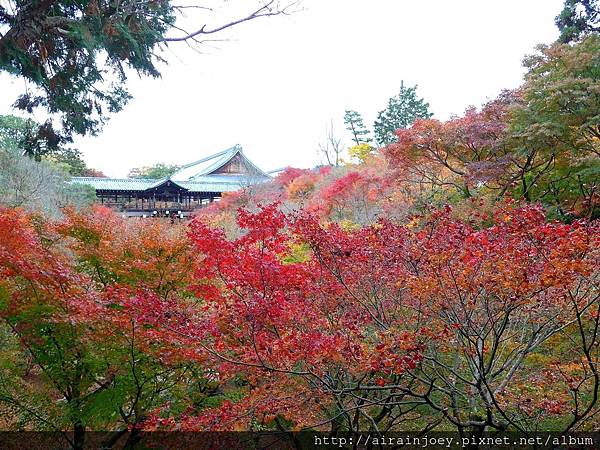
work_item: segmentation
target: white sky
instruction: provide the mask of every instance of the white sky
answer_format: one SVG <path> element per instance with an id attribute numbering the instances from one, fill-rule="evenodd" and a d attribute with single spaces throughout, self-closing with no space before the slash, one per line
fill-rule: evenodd
<path id="1" fill-rule="evenodd" d="M 428 101 L 435 117 L 441 119 L 460 113 L 469 105 L 479 105 L 497 95 L 501 89 L 518 87 L 522 79 L 521 59 L 540 43 L 550 43 L 558 37 L 553 19 L 562 8 L 562 0 L 304 0 L 303 10 L 291 16 L 260 19 L 246 23 L 220 36 L 231 39 L 203 49 L 203 55 L 190 51 L 184 43 L 172 43 L 166 56 L 169 61 L 158 80 L 130 77 L 129 87 L 134 98 L 123 111 L 114 116 L 99 136 L 77 139 L 76 146 L 83 151 L 87 164 L 111 176 L 125 176 L 131 168 L 161 162 L 184 164 L 239 143 L 248 157 L 260 167 L 269 170 L 284 166 L 311 167 L 319 162 L 318 143 L 324 140 L 326 130 L 331 118 L 338 134 L 350 143 L 342 122 L 344 109 L 354 109 L 362 113 L 369 128 L 377 114 L 398 91 L 401 79 L 408 85 L 419 84 L 418 93 Z M 2 76 L 0 80 L 0 114 L 12 113 L 10 106 L 23 87 L 23 81 Z"/>

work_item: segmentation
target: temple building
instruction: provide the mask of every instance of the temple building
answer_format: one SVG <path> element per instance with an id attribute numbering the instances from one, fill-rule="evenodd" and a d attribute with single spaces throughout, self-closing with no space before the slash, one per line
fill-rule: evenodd
<path id="1" fill-rule="evenodd" d="M 245 156 L 240 145 L 206 157 L 182 167 L 171 176 L 163 179 L 137 179 L 127 178 L 121 179 L 94 177 L 73 177 L 71 183 L 91 185 L 95 190 L 98 202 L 121 212 L 126 217 L 187 217 L 195 209 L 220 199 L 223 193 L 236 191 L 251 185 L 267 181 L 272 178 L 256 166 Z"/>

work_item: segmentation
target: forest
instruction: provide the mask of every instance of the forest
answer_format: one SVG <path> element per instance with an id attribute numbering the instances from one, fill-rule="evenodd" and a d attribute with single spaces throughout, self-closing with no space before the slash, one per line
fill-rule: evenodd
<path id="1" fill-rule="evenodd" d="M 399 432 L 445 432 L 477 436 L 492 432 L 535 433 L 545 431 L 566 433 L 600 430 L 600 41 L 596 3 L 567 1 L 557 23 L 563 34 L 557 42 L 537 47 L 524 61 L 526 74 L 520 87 L 444 121 L 433 118 L 413 88 L 402 88 L 398 106 L 418 112 L 406 123 L 386 129 L 385 113 L 376 121 L 373 140 L 359 113 L 347 110 L 345 123 L 355 139 L 346 157 L 339 156 L 334 145 L 321 148 L 329 162 L 313 169 L 286 168 L 269 182 L 249 186 L 205 207 L 190 222 L 173 224 L 160 220 L 125 219 L 90 200 L 89 192 L 60 194 L 53 214 L 30 202 L 11 203 L 15 180 L 7 178 L 10 157 L 6 152 L 0 179 L 0 429 L 56 432 L 74 449 L 85 448 L 92 431 L 109 431 L 103 448 L 112 448 L 124 434 L 134 443 L 136 433 L 162 431 L 316 431 L 332 437 Z M 577 2 L 592 6 L 587 17 L 567 15 Z M 24 155 L 22 164 L 45 164 L 57 170 L 41 153 L 37 161 Z"/>

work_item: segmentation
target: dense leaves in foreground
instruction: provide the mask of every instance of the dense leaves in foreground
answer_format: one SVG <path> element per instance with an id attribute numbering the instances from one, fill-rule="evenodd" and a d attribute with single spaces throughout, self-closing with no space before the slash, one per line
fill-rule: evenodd
<path id="1" fill-rule="evenodd" d="M 52 222 L 14 210 L 0 211 L 0 299 L 4 342 L 0 403 L 17 417 L 14 427 L 74 431 L 73 446 L 82 446 L 86 430 L 113 429 L 115 440 L 124 429 L 242 430 L 314 428 L 340 434 L 359 430 L 553 430 L 596 429 L 600 380 L 597 367 L 599 326 L 600 224 L 581 220 L 569 224 L 547 221 L 542 208 L 509 203 L 499 205 L 485 228 L 480 220 L 458 220 L 449 207 L 426 216 L 414 216 L 404 225 L 385 220 L 357 229 L 345 230 L 336 224 L 323 224 L 312 213 L 284 214 L 277 203 L 264 206 L 255 213 L 239 211 L 240 237 L 229 241 L 221 230 L 195 220 L 188 229 L 144 221 L 124 221 L 102 208 L 85 214 L 68 211 L 61 222 Z"/>
<path id="2" fill-rule="evenodd" d="M 84 448 L 89 430 L 111 430 L 102 446 L 109 449 L 126 434 L 132 445 L 143 430 L 317 430 L 348 438 L 359 431 L 455 431 L 477 435 L 489 431 L 599 431 L 600 237 L 600 37 L 587 25 L 595 16 L 588 14 L 585 24 L 578 19 L 569 42 L 544 46 L 525 61 L 528 71 L 523 85 L 478 108 L 469 108 L 464 115 L 443 122 L 423 115 L 381 149 L 371 148 L 357 114 L 347 115 L 357 145 L 353 154 L 361 163 L 307 170 L 288 168 L 271 181 L 227 195 L 204 210 L 188 225 L 149 220 L 123 220 L 107 209 L 65 210 L 58 220 L 15 207 L 0 209 L 0 411 L 3 428 L 59 431 L 74 449 Z M 566 25 L 574 16 L 563 13 Z"/>

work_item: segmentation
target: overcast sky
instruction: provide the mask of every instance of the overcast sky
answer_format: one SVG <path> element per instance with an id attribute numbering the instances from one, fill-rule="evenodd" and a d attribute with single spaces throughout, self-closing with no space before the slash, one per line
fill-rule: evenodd
<path id="1" fill-rule="evenodd" d="M 504 88 L 513 88 L 520 85 L 524 71 L 521 66 L 522 57 L 534 51 L 536 44 L 553 42 L 559 36 L 553 21 L 563 5 L 560 0 L 302 0 L 303 10 L 291 16 L 262 19 L 249 22 L 221 36 L 230 40 L 203 49 L 203 55 L 190 51 L 184 43 L 173 43 L 165 55 L 169 61 L 159 80 L 130 77 L 129 86 L 134 98 L 123 111 L 115 115 L 99 136 L 77 139 L 76 146 L 82 151 L 89 166 L 99 169 L 110 176 L 125 176 L 130 168 L 161 162 L 184 164 L 237 144 L 242 145 L 247 156 L 263 169 L 269 170 L 284 166 L 310 167 L 320 162 L 317 152 L 331 118 L 338 134 L 350 143 L 341 121 L 346 108 L 362 112 L 369 127 L 390 96 L 398 92 L 401 80 L 410 85 L 418 84 L 418 93 L 428 101 L 435 118 L 444 119 L 493 98 Z M 24 86 L 22 81 L 2 76 L 0 80 L 0 113 L 11 113 L 10 105 Z"/>

